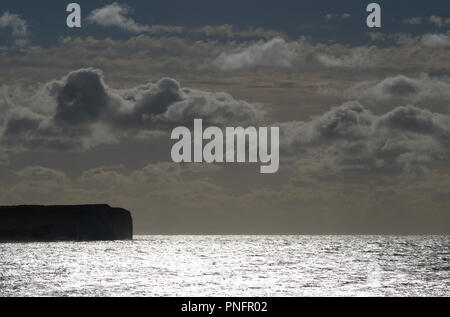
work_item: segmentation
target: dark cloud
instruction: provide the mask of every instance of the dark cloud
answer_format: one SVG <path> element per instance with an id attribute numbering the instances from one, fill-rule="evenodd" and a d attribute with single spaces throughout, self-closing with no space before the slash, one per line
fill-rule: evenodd
<path id="1" fill-rule="evenodd" d="M 449 137 L 450 127 L 450 116 L 441 115 L 432 113 L 428 110 L 417 108 L 413 106 L 408 106 L 404 107 L 399 107 L 382 116 L 380 116 L 376 123 L 377 127 L 386 127 L 390 129 L 397 129 L 401 131 L 406 131 L 423 134 L 429 134 L 438 137 Z"/>
<path id="2" fill-rule="evenodd" d="M 95 70 L 82 70 L 70 74 L 64 82 L 56 82 L 50 86 L 51 93 L 56 96 L 57 106 L 54 120 L 59 121 L 69 124 L 77 125 L 99 121 L 104 114 L 109 110 L 110 99 L 105 89 L 105 86 L 102 80 L 102 76 L 100 72 Z"/>
<path id="3" fill-rule="evenodd" d="M 381 86 L 381 91 L 384 92 L 389 95 L 396 96 L 405 96 L 413 94 L 415 94 L 418 92 L 418 88 L 414 81 L 406 77 L 402 76 L 394 78 L 392 81 L 383 82 Z"/>

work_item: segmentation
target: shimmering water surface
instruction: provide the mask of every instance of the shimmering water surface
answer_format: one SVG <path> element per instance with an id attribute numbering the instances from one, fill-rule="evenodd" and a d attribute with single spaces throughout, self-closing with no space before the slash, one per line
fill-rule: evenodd
<path id="1" fill-rule="evenodd" d="M 137 236 L 134 241 L 75 243 L 44 243 L 0 244 L 0 296 L 316 296 L 450 296 L 450 236 L 413 236 L 405 237 L 383 236 Z"/>

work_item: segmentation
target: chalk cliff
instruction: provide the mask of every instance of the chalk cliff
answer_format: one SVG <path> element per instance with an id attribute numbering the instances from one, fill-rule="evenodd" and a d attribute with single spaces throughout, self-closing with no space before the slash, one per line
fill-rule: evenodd
<path id="1" fill-rule="evenodd" d="M 124 209 L 111 207 L 107 205 L 81 205 L 59 206 L 40 206 L 27 205 L 23 206 L 8 206 L 0 207 L 0 241 L 86 241 L 109 240 L 132 240 L 133 232 L 132 218 L 130 212 Z"/>

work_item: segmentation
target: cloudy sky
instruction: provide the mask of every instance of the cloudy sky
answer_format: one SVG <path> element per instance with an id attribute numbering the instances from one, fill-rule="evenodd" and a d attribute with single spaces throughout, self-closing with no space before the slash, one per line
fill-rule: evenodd
<path id="1" fill-rule="evenodd" d="M 82 10 L 82 29 L 66 28 L 66 3 L 54 0 L 2 0 L 0 7 L 0 204 L 46 204 L 107 203 L 133 211 L 137 233 L 291 233 L 320 234 L 363 233 L 450 233 L 450 6 L 447 1 L 379 1 L 382 7 L 382 28 L 370 29 L 365 26 L 367 1 L 286 1 L 254 0 L 236 1 L 186 0 L 116 2 L 106 1 L 78 1 Z M 260 175 L 259 164 L 174 164 L 170 158 L 170 133 L 174 126 L 191 124 L 196 117 L 217 126 L 280 126 L 280 171 L 274 175 Z"/>

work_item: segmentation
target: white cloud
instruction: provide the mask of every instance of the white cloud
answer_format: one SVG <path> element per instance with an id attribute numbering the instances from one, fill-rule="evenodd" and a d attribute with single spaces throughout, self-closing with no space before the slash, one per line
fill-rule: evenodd
<path id="1" fill-rule="evenodd" d="M 450 24 L 450 18 L 445 18 L 438 16 L 430 16 L 429 18 L 429 22 L 435 25 L 440 28 L 441 27 L 445 26 Z"/>
<path id="2" fill-rule="evenodd" d="M 227 24 L 219 25 L 207 25 L 200 27 L 190 27 L 175 25 L 151 25 L 141 24 L 135 21 L 132 17 L 134 10 L 129 6 L 115 2 L 92 11 L 87 18 L 88 22 L 104 27 L 115 27 L 135 34 L 142 33 L 157 35 L 173 35 L 177 36 L 182 35 L 202 35 L 206 37 L 249 38 L 258 38 L 267 39 L 283 35 L 279 32 L 258 28 L 237 29 L 232 25 Z"/>
<path id="3" fill-rule="evenodd" d="M 422 37 L 421 41 L 422 43 L 425 47 L 434 48 L 446 48 L 450 46 L 450 36 L 446 34 L 426 34 Z"/>
<path id="4" fill-rule="evenodd" d="M 350 54 L 337 57 L 329 54 L 321 53 L 317 55 L 317 58 L 320 63 L 327 67 L 342 68 L 365 68 L 372 67 L 376 65 L 376 60 L 371 54 L 369 50 L 364 48 L 359 48 L 361 49 L 356 49 Z"/>
<path id="5" fill-rule="evenodd" d="M 386 172 L 390 173 L 433 162 L 447 162 L 450 156 L 449 144 L 450 140 L 450 116 L 431 112 L 427 110 L 411 106 L 404 106 L 398 107 L 382 115 L 376 115 L 357 102 L 349 102 L 332 109 L 308 122 L 289 122 L 280 124 L 281 132 L 280 138 L 281 148 L 285 153 L 302 156 L 310 154 L 316 157 L 323 155 L 330 155 L 335 158 L 338 165 L 362 172 Z"/>
<path id="6" fill-rule="evenodd" d="M 443 80 L 431 77 L 425 73 L 418 76 L 412 77 L 401 75 L 388 77 L 380 81 L 365 81 L 352 85 L 349 89 L 344 92 L 344 95 L 350 98 L 368 98 L 378 100 L 385 100 L 391 98 L 398 98 L 403 99 L 409 102 L 417 102 L 427 99 L 442 100 L 446 101 L 450 100 L 450 83 Z"/>
<path id="7" fill-rule="evenodd" d="M 16 46 L 21 48 L 26 46 L 28 43 L 28 29 L 27 22 L 17 14 L 12 14 L 7 11 L 0 17 L 0 28 L 12 28 L 12 37 L 14 38 Z"/>
<path id="8" fill-rule="evenodd" d="M 230 70 L 243 68 L 260 67 L 291 67 L 296 54 L 295 52 L 294 43 L 287 43 L 283 38 L 275 38 L 267 42 L 261 41 L 247 47 L 239 49 L 237 51 L 226 53 L 222 53 L 216 60 L 216 64 L 221 68 L 225 70 Z"/>
<path id="9" fill-rule="evenodd" d="M 404 25 L 405 24 L 414 25 L 418 25 L 422 23 L 422 18 L 420 17 L 411 17 L 413 18 L 408 18 L 403 20 Z"/>
<path id="10" fill-rule="evenodd" d="M 87 19 L 89 22 L 105 27 L 117 27 L 130 32 L 135 33 L 139 33 L 149 31 L 150 27 L 146 25 L 142 25 L 134 21 L 129 15 L 133 13 L 132 9 L 124 5 L 119 4 L 115 2 L 101 8 L 93 10 Z"/>

